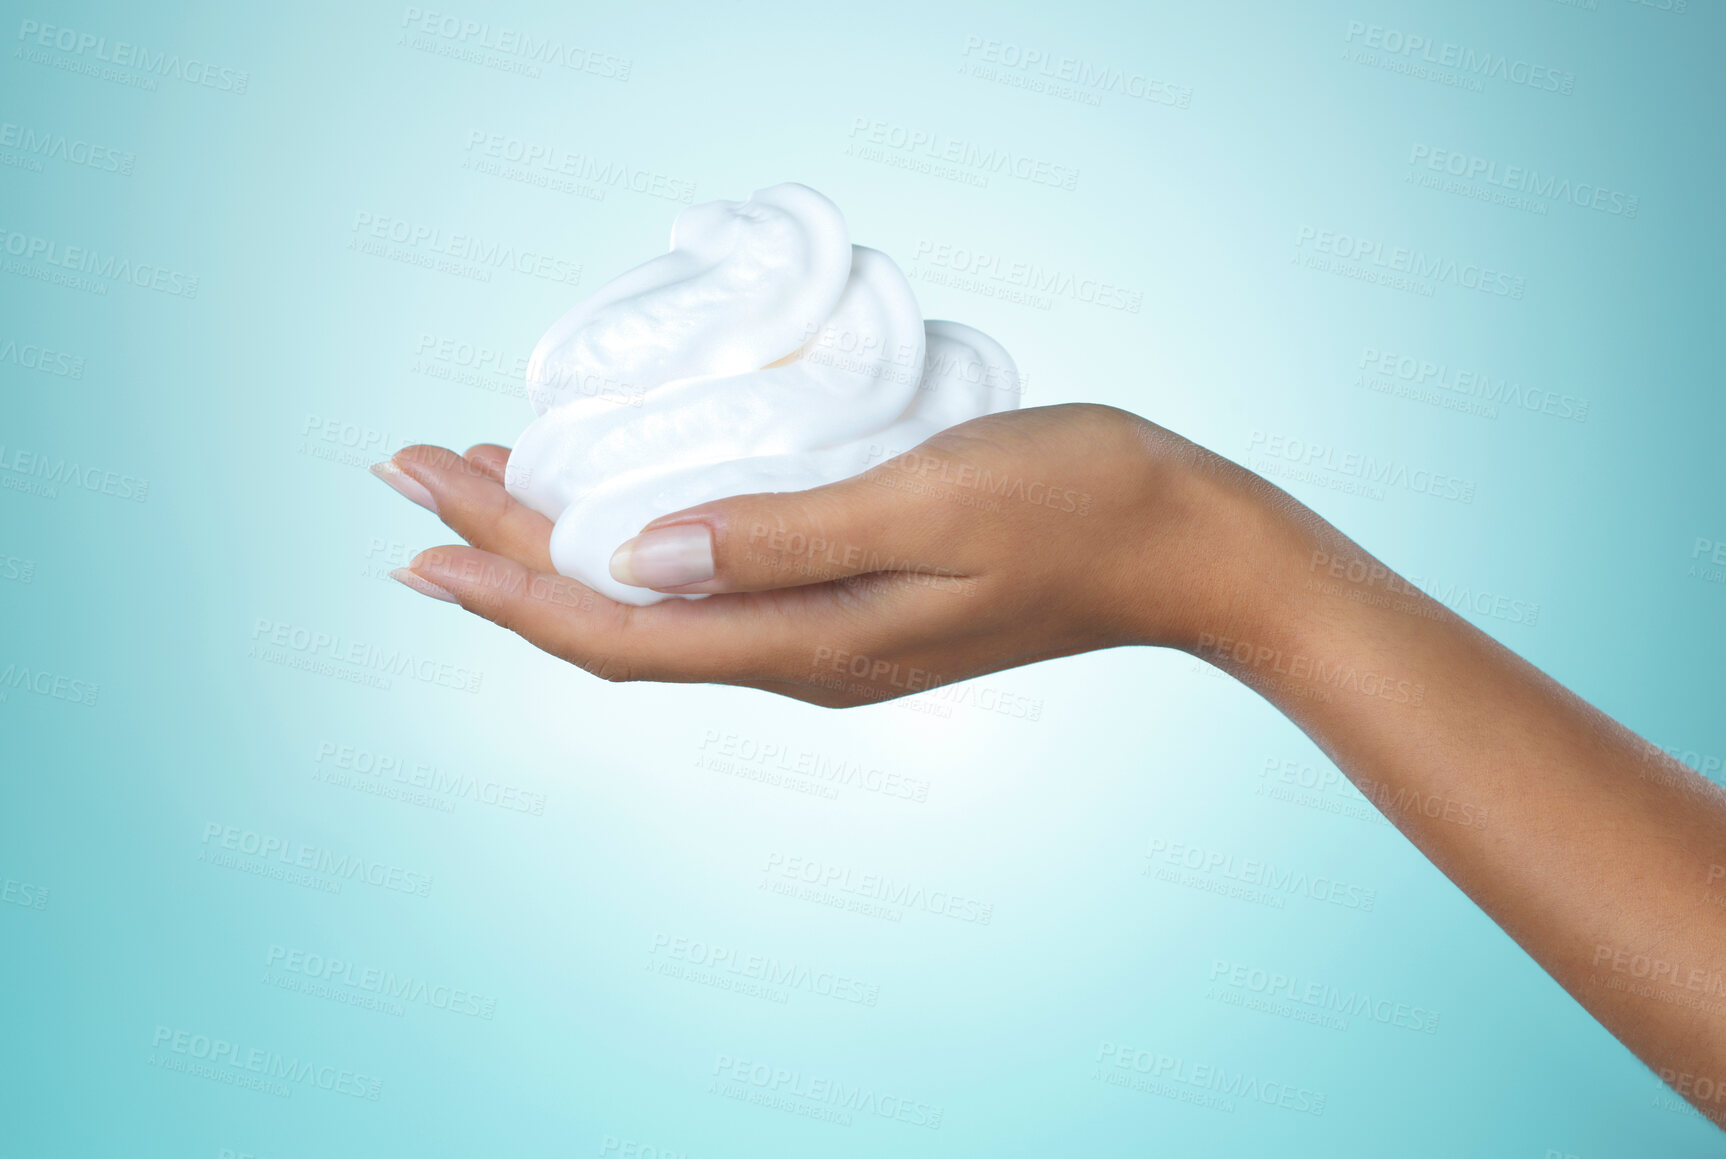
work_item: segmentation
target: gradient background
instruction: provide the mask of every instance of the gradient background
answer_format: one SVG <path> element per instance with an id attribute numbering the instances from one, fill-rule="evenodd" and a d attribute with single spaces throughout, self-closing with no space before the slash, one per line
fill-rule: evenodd
<path id="1" fill-rule="evenodd" d="M 1276 481 L 1607 712 L 1718 777 L 1725 740 L 1726 576 L 1699 544 L 1726 539 L 1719 380 L 1722 15 L 1713 3 L 1547 2 L 921 6 L 472 4 L 443 14 L 579 44 L 591 69 L 494 67 L 389 3 L 6 5 L 0 99 L 0 737 L 0 1153 L 9 1156 L 558 1156 L 1705 1155 L 1722 1142 L 1344 785 L 1314 747 L 1247 689 L 1179 655 L 1123 651 L 1060 660 L 888 705 L 835 713 L 744 690 L 604 684 L 384 575 L 448 533 L 364 472 L 404 443 L 512 442 L 530 413 L 511 374 L 460 365 L 482 346 L 509 368 L 578 296 L 662 249 L 682 190 L 703 201 L 797 179 L 834 198 L 858 239 L 900 260 L 930 317 L 958 317 L 1002 339 L 1028 377 L 1027 405 L 1091 399 L 1131 408 L 1260 470 L 1273 443 L 1371 455 L 1470 483 L 1469 503 L 1395 487 L 1363 495 L 1323 466 Z M 1262 860 L 1375 891 L 1370 913 L 1290 895 L 1279 909 L 1147 877 L 1156 840 Z M 1322 1116 L 1242 1099 L 1223 1109 L 1099 1081 L 1106 1042 L 1323 1093 Z M 1522 278 L 1520 299 L 1439 283 L 1413 293 L 1305 265 L 1326 230 Z M 857 1111 L 848 1125 L 733 1097 L 725 1060 L 860 1086 L 941 1110 L 938 1130 Z M 1443 149 L 1636 197 L 1635 217 L 1538 196 L 1515 208 L 1419 182 L 1419 151 Z M 1404 354 L 1569 399 L 1570 418 L 1509 405 L 1484 414 L 1372 388 L 1364 351 Z M 1430 1035 L 1360 1015 L 1322 1026 L 1238 1003 L 1217 963 L 1276 973 L 1440 1015 Z M 989 905 L 987 924 L 907 906 L 879 918 L 765 889 L 791 857 Z M 1358 24 L 1570 73 L 1569 95 L 1493 79 L 1462 86 L 1380 66 Z M 387 217 L 580 266 L 579 287 L 505 268 L 440 273 L 411 245 L 367 251 L 362 223 Z M 1016 302 L 987 276 L 954 286 L 940 247 L 1022 262 L 1131 293 L 1136 311 L 1050 294 Z M 322 873 L 304 884 L 260 874 L 272 861 L 220 849 L 226 831 L 430 877 L 426 897 Z M 957 181 L 911 149 L 869 142 L 877 124 L 1077 171 L 1070 190 L 996 173 Z M 193 1069 L 175 1034 L 365 1080 L 360 1097 L 293 1080 L 260 1092 Z M 499 134 L 582 156 L 624 179 L 563 191 L 478 167 L 474 134 Z M 987 43 L 1154 80 L 1176 103 L 1058 90 Z M 178 295 L 107 278 L 56 285 L 39 241 L 164 268 Z M 107 64 L 42 25 L 217 65 L 217 87 Z M 761 772 L 813 757 L 928 783 L 918 800 Z M 712 947 L 847 982 L 874 1005 L 823 995 L 808 981 L 744 993 Z M 117 173 L 25 147 L 25 132 L 130 160 Z M 400 655 L 451 678 L 366 680 L 365 657 Z M 354 981 L 371 970 L 429 987 L 379 1008 Z M 94 490 L 31 472 L 73 462 Z"/>

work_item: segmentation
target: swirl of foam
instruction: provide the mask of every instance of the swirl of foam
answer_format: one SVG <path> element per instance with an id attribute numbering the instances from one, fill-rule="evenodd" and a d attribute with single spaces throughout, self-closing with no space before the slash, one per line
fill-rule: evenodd
<path id="1" fill-rule="evenodd" d="M 1008 353 L 984 334 L 953 322 L 924 322 L 906 277 L 886 254 L 851 244 L 843 216 L 831 201 L 806 186 L 788 183 L 755 192 L 744 202 L 716 201 L 682 210 L 673 226 L 670 252 L 619 276 L 576 305 L 546 333 L 531 356 L 527 378 L 536 415 L 511 454 L 506 479 L 510 494 L 555 522 L 550 554 L 557 570 L 620 602 L 644 606 L 671 597 L 618 583 L 608 573 L 611 553 L 654 518 L 695 504 L 738 494 L 805 489 L 852 476 L 956 423 L 1015 405 L 1017 374 Z M 585 389 L 596 380 L 640 391 L 640 407 L 625 407 Z"/>

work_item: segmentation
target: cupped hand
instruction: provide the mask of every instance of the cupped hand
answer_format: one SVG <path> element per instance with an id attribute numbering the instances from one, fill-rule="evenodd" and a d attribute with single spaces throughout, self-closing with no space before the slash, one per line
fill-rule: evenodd
<path id="1" fill-rule="evenodd" d="M 675 599 L 644 607 L 619 604 L 554 571 L 548 548 L 552 522 L 511 498 L 504 486 L 508 449 L 480 444 L 463 455 L 434 446 L 410 446 L 373 470 L 399 491 L 432 510 L 468 544 L 429 548 L 395 576 L 421 593 L 454 602 L 603 679 L 735 683 L 834 707 L 872 703 L 1051 657 L 1132 643 L 1186 647 L 1239 610 L 1241 548 L 1255 539 L 1256 478 L 1138 416 L 1102 405 L 1068 404 L 985 416 L 956 426 L 854 478 L 805 491 L 746 495 L 710 502 L 657 519 L 619 549 L 610 566 L 619 581 L 670 593 L 712 593 L 702 600 Z"/>

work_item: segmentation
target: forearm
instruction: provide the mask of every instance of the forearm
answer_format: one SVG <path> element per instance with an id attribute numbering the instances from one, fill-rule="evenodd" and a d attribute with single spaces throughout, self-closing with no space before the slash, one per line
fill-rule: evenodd
<path id="1" fill-rule="evenodd" d="M 1726 1125 L 1726 793 L 1602 714 L 1400 578 L 1296 503 L 1279 501 L 1255 506 L 1240 542 L 1245 580 L 1193 640 L 1192 651 L 1253 687 L 1313 738 L 1383 813 L 1607 1028 L 1718 1123 Z"/>

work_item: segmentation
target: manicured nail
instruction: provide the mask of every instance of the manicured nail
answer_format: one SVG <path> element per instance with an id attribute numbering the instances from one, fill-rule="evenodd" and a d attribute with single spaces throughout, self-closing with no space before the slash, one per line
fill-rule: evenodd
<path id="1" fill-rule="evenodd" d="M 407 568 L 396 568 L 389 573 L 392 578 L 415 591 L 435 599 L 452 603 L 459 603 L 454 595 L 442 587 L 428 580 Z"/>
<path id="2" fill-rule="evenodd" d="M 674 525 L 645 532 L 620 546 L 610 560 L 609 569 L 613 578 L 626 585 L 657 589 L 678 587 L 713 579 L 715 572 L 711 534 L 707 526 L 699 523 Z"/>
<path id="3" fill-rule="evenodd" d="M 436 502 L 431 493 L 424 485 L 402 470 L 392 458 L 374 465 L 370 468 L 371 472 L 403 496 L 435 514 L 437 510 Z"/>

